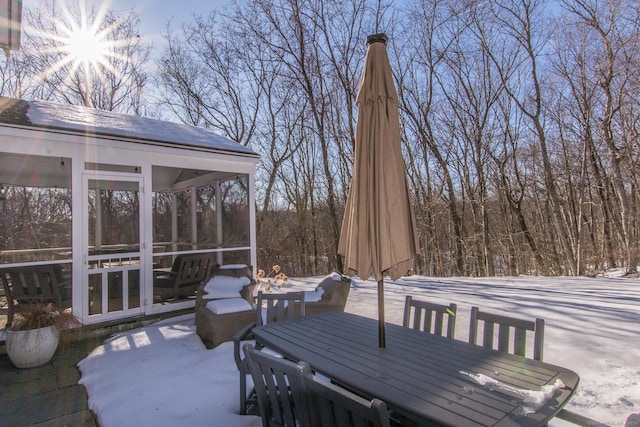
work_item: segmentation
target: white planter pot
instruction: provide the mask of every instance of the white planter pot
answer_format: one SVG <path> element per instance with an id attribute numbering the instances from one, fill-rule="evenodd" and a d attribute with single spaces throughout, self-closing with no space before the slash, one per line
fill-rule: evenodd
<path id="1" fill-rule="evenodd" d="M 6 348 L 8 356 L 14 365 L 19 368 L 29 368 L 39 366 L 51 360 L 58 346 L 59 340 L 59 330 L 55 325 L 43 328 L 24 331 L 18 331 L 6 330 Z"/>

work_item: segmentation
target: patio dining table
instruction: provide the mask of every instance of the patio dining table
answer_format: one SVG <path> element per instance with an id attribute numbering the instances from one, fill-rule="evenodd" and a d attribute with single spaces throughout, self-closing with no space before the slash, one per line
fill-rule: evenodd
<path id="1" fill-rule="evenodd" d="M 390 323 L 386 325 L 386 348 L 378 347 L 377 320 L 345 312 L 331 312 L 288 321 L 278 322 L 258 327 L 253 330 L 256 342 L 281 353 L 284 357 L 296 361 L 304 360 L 317 372 L 369 399 L 376 397 L 386 402 L 389 408 L 419 425 L 472 426 L 543 426 L 556 415 L 575 393 L 580 377 L 573 371 L 547 363 L 486 348 L 461 341 L 422 332 Z"/>

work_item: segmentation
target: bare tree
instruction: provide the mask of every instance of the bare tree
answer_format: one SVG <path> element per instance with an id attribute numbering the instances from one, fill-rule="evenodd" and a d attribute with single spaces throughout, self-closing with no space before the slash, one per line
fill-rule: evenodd
<path id="1" fill-rule="evenodd" d="M 564 258 L 564 264 L 571 274 L 576 274 L 576 264 L 574 251 L 569 241 L 568 232 L 562 216 L 562 203 L 556 185 L 553 162 L 550 154 L 544 121 L 544 95 L 541 83 L 540 56 L 544 52 L 546 39 L 541 35 L 536 33 L 541 27 L 543 9 L 540 0 L 506 0 L 488 3 L 494 25 L 493 31 L 500 31 L 502 38 L 496 38 L 492 45 L 486 45 L 487 51 L 495 65 L 505 85 L 505 89 L 515 103 L 530 120 L 539 145 L 545 186 L 549 199 L 549 209 L 556 236 L 560 243 Z"/>
<path id="2" fill-rule="evenodd" d="M 443 65 L 443 60 L 459 33 L 459 27 L 454 26 L 450 32 L 447 25 L 451 19 L 449 14 L 450 10 L 447 2 L 433 2 L 419 1 L 411 10 L 409 19 L 417 25 L 415 34 L 402 46 L 409 51 L 401 55 L 398 92 L 400 105 L 407 129 L 411 132 L 411 138 L 425 163 L 420 166 L 428 169 L 433 166 L 426 159 L 433 159 L 438 168 L 437 172 L 442 182 L 442 190 L 447 194 L 443 198 L 448 208 L 452 231 L 451 235 L 453 251 L 451 258 L 455 261 L 441 274 L 467 274 L 465 235 L 463 220 L 458 199 L 460 195 L 456 190 L 455 177 L 450 166 L 450 159 L 455 155 L 450 126 L 438 126 L 439 119 L 446 116 L 448 112 L 437 109 L 442 93 L 437 91 L 437 75 Z M 433 193 L 432 188 L 418 190 L 424 195 Z M 425 181 L 413 179 L 414 182 L 430 183 L 430 178 Z M 433 248 L 433 245 L 423 243 L 423 247 Z M 434 201 L 426 198 L 427 206 Z M 418 217 L 424 215 L 419 212 Z"/>
<path id="3" fill-rule="evenodd" d="M 578 25 L 586 28 L 592 32 L 588 35 L 592 50 L 596 45 L 596 54 L 589 65 L 592 70 L 603 101 L 598 118 L 600 135 L 608 150 L 612 181 L 619 204 L 624 256 L 624 263 L 628 269 L 638 261 L 638 249 L 634 238 L 635 234 L 632 229 L 632 209 L 630 199 L 630 191 L 627 185 L 628 178 L 625 172 L 632 169 L 628 163 L 630 159 L 627 153 L 631 147 L 625 146 L 625 142 L 629 141 L 620 131 L 620 112 L 629 94 L 629 87 L 633 78 L 637 77 L 638 57 L 637 53 L 640 46 L 640 9 L 636 2 L 598 2 L 589 0 L 563 1 L 563 6 L 578 18 Z"/>
<path id="4" fill-rule="evenodd" d="M 471 30 L 466 31 L 466 27 L 472 26 L 472 18 L 478 19 L 476 14 L 470 13 L 460 14 L 456 24 L 458 36 L 453 39 L 449 50 L 443 56 L 444 72 L 435 75 L 442 92 L 449 106 L 448 120 L 452 122 L 451 126 L 455 131 L 454 140 L 458 141 L 457 153 L 460 160 L 460 175 L 469 199 L 473 218 L 472 225 L 476 235 L 480 236 L 473 245 L 478 248 L 476 258 L 480 266 L 480 275 L 494 275 L 494 260 L 491 239 L 489 215 L 490 204 L 487 171 L 487 160 L 497 147 L 494 141 L 494 123 L 504 117 L 495 115 L 494 106 L 503 92 L 502 82 L 494 74 L 490 60 L 481 46 L 481 42 Z"/>
<path id="5" fill-rule="evenodd" d="M 193 25 L 184 25 L 180 31 L 174 32 L 168 25 L 165 36 L 169 45 L 157 62 L 159 70 L 159 82 L 163 90 L 159 97 L 162 105 L 168 108 L 185 123 L 218 130 L 233 140 L 247 146 L 252 139 L 256 129 L 259 106 L 263 99 L 262 86 L 272 70 L 268 68 L 257 47 L 251 45 L 251 41 L 229 22 L 218 22 L 218 15 L 212 13 L 207 18 L 197 17 Z"/>
<path id="6" fill-rule="evenodd" d="M 613 242 L 616 218 L 611 209 L 612 204 L 607 182 L 608 180 L 607 171 L 603 167 L 596 141 L 596 123 L 595 112 L 598 102 L 598 92 L 594 77 L 586 65 L 591 62 L 595 53 L 589 50 L 590 42 L 585 38 L 586 34 L 573 26 L 569 20 L 563 20 L 564 24 L 566 43 L 556 51 L 557 58 L 554 62 L 556 72 L 565 85 L 560 84 L 558 94 L 559 103 L 556 113 L 556 120 L 561 128 L 567 129 L 562 133 L 566 135 L 563 139 L 575 139 L 577 145 L 582 147 L 581 151 L 576 157 L 581 159 L 580 176 L 576 192 L 580 197 L 578 218 L 584 219 L 576 222 L 578 268 L 582 271 L 584 259 L 584 248 L 582 244 L 583 233 L 582 228 L 583 223 L 590 227 L 591 241 L 601 241 L 604 252 L 595 257 L 592 255 L 590 262 L 604 257 L 610 265 L 615 265 Z M 596 204 L 594 198 L 589 199 L 592 210 L 589 221 L 585 221 L 584 205 L 591 189 L 599 199 Z M 594 235 L 598 223 L 601 223 L 602 234 L 599 239 Z M 592 209 L 597 206 L 601 207 L 601 214 L 597 214 Z"/>
<path id="7" fill-rule="evenodd" d="M 520 150 L 518 137 L 524 125 L 520 115 L 513 111 L 512 104 L 505 100 L 500 100 L 500 110 L 502 114 L 503 129 L 500 133 L 502 147 L 490 155 L 497 166 L 496 180 L 513 218 L 514 226 L 512 231 L 508 231 L 509 237 L 509 251 L 505 256 L 509 258 L 509 264 L 513 274 L 530 273 L 532 269 L 524 267 L 525 262 L 519 261 L 524 256 L 518 256 L 518 252 L 524 252 L 515 241 L 522 235 L 532 253 L 535 261 L 535 272 L 546 273 L 548 267 L 545 262 L 542 252 L 527 219 L 527 205 L 524 200 L 527 195 L 527 189 L 531 184 L 531 179 L 526 176 L 527 167 L 522 165 L 520 158 L 525 156 L 524 150 Z M 504 218 L 510 218 L 511 216 L 504 212 Z"/>
<path id="8" fill-rule="evenodd" d="M 364 51 L 364 37 L 360 31 L 362 17 L 366 10 L 364 1 L 317 2 L 313 1 L 287 1 L 269 2 L 259 0 L 246 5 L 235 16 L 237 26 L 243 29 L 273 60 L 282 64 L 281 74 L 277 77 L 286 81 L 304 97 L 308 114 L 307 119 L 302 125 L 310 130 L 304 143 L 308 147 L 315 145 L 318 149 L 324 194 L 330 220 L 329 225 L 333 238 L 331 255 L 338 270 L 342 270 L 342 261 L 336 252 L 342 219 L 337 203 L 345 197 L 338 197 L 338 192 L 346 194 L 345 188 L 336 187 L 336 182 L 347 182 L 337 174 L 346 170 L 344 153 L 351 152 L 353 144 L 353 95 L 355 91 L 355 71 L 359 62 L 354 56 L 354 52 Z"/>
<path id="9" fill-rule="evenodd" d="M 377 0 L 341 0 L 325 2 L 306 0 L 235 2 L 227 12 L 194 19 L 194 24 L 167 33 L 168 47 L 159 63 L 160 104 L 185 122 L 217 130 L 260 153 L 262 162 L 257 172 L 259 263 L 279 262 L 291 273 L 321 273 L 341 266 L 336 251 L 343 206 L 347 192 L 353 158 L 354 129 L 357 113 L 354 103 L 368 34 L 384 30 L 390 36 L 389 51 L 400 96 L 403 144 L 424 253 L 416 264 L 418 272 L 437 275 L 522 273 L 581 274 L 591 269 L 620 262 L 632 266 L 638 233 L 638 134 L 638 56 L 632 23 L 639 21 L 630 2 L 623 13 L 611 3 L 566 0 L 564 9 L 544 7 L 552 3 L 540 0 L 457 1 L 451 0 L 396 2 L 391 5 Z M 563 34 L 553 34 L 552 13 L 564 13 Z M 606 43 L 608 39 L 614 59 L 613 72 L 608 74 Z M 628 207 L 619 199 L 624 189 Z M 598 20 L 588 20 L 592 8 Z"/>
<path id="10" fill-rule="evenodd" d="M 23 98 L 28 97 L 31 90 L 34 84 L 35 77 L 33 73 L 27 57 L 22 51 L 16 51 L 0 57 L 0 95 L 16 98 Z"/>

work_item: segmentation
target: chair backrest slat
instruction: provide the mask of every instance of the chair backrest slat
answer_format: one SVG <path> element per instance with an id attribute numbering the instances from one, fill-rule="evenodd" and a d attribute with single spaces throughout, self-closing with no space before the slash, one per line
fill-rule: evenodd
<path id="1" fill-rule="evenodd" d="M 320 379 L 308 373 L 304 376 L 306 388 L 310 394 L 308 403 L 312 425 L 319 427 L 365 426 L 390 427 L 390 420 L 386 404 L 379 399 L 367 400 L 343 388 L 329 382 Z"/>
<path id="2" fill-rule="evenodd" d="M 293 362 L 258 351 L 249 344 L 244 344 L 243 349 L 254 384 L 260 413 L 263 421 L 263 425 L 306 426 L 310 425 L 309 415 L 307 406 L 306 387 L 304 381 L 304 375 L 312 375 L 309 365 L 303 362 L 297 364 Z"/>
<path id="3" fill-rule="evenodd" d="M 438 334 L 442 334 L 443 329 L 444 325 L 444 313 L 439 311 L 435 312 L 434 311 L 433 317 L 435 321 L 434 325 L 434 329 L 440 333 Z M 429 316 L 430 319 L 433 316 Z"/>
<path id="4" fill-rule="evenodd" d="M 294 414 L 292 396 L 287 392 L 283 392 L 289 389 L 289 382 L 284 370 L 277 368 L 262 368 L 263 374 L 267 390 L 274 392 L 268 392 L 268 396 L 273 415 L 278 420 L 284 420 L 284 425 L 294 425 L 296 418 Z"/>
<path id="5" fill-rule="evenodd" d="M 413 299 L 411 296 L 406 296 L 405 303 L 403 321 L 403 326 L 451 338 L 455 337 L 455 323 L 457 311 L 457 304 L 442 305 Z M 445 318 L 446 320 L 446 331 L 445 328 Z"/>
<path id="6" fill-rule="evenodd" d="M 526 329 L 520 328 L 515 328 L 514 335 L 514 353 L 518 355 L 525 356 L 526 354 Z"/>
<path id="7" fill-rule="evenodd" d="M 58 309 L 63 309 L 71 306 L 71 299 L 61 292 L 60 286 L 67 286 L 65 282 L 61 281 L 61 266 L 53 264 L 54 265 L 37 265 L 16 267 L 0 268 L 0 277 L 7 301 L 7 327 L 12 325 L 14 314 L 23 310 L 30 304 L 51 303 Z M 64 301 L 62 296 L 67 297 Z M 68 285 L 70 291 L 70 282 Z"/>
<path id="8" fill-rule="evenodd" d="M 176 285 L 179 286 L 186 284 L 192 284 L 202 282 L 212 270 L 214 266 L 214 260 L 212 254 L 208 253 L 203 254 L 194 254 L 182 255 L 178 264 L 177 276 L 176 281 Z"/>
<path id="9" fill-rule="evenodd" d="M 469 342 L 476 345 L 478 341 L 479 323 L 483 321 L 482 334 L 482 344 L 484 347 L 495 348 L 500 351 L 511 353 L 527 357 L 527 331 L 533 332 L 533 348 L 532 355 L 534 360 L 542 360 L 543 356 L 544 334 L 544 320 L 538 318 L 534 321 L 530 321 L 508 316 L 480 311 L 478 307 L 472 307 L 470 319 L 469 338 Z M 498 325 L 498 338 L 497 349 L 494 345 L 495 325 Z"/>
<path id="10" fill-rule="evenodd" d="M 245 344 L 243 348 L 249 369 L 253 379 L 263 426 L 276 425 L 308 427 L 341 427 L 345 426 L 364 427 L 390 427 L 390 421 L 386 404 L 378 399 L 369 401 L 336 385 L 320 379 L 313 375 L 308 364 L 303 361 L 296 363 L 259 351 L 249 344 Z"/>
<path id="11" fill-rule="evenodd" d="M 256 325 L 268 324 L 279 321 L 305 317 L 305 307 L 304 292 L 293 292 L 273 294 L 266 294 L 259 290 L 257 300 L 257 316 Z M 262 311 L 264 308 L 264 314 Z"/>
<path id="12" fill-rule="evenodd" d="M 509 340 L 510 342 L 509 336 L 510 328 L 508 325 L 500 324 L 498 330 L 498 348 L 500 351 L 507 352 L 509 351 Z M 518 341 L 517 334 L 516 335 L 516 342 Z M 517 328 L 516 331 L 517 333 Z"/>
<path id="13" fill-rule="evenodd" d="M 5 282 L 10 289 L 10 297 L 20 302 L 27 303 L 52 302 L 56 304 L 61 304 L 61 298 L 56 275 L 53 265 L 43 265 L 39 266 L 33 266 L 17 267 L 2 269 L 3 282 Z"/>
<path id="14" fill-rule="evenodd" d="M 240 411 L 242 415 L 246 413 L 247 402 L 250 402 L 254 399 L 247 399 L 246 376 L 249 374 L 247 365 L 248 360 L 242 358 L 240 353 L 242 349 L 241 342 L 247 338 L 250 331 L 253 327 L 271 323 L 305 316 L 305 311 L 304 292 L 293 292 L 278 294 L 266 294 L 259 290 L 257 297 L 256 319 L 255 324 L 249 325 L 235 334 L 233 338 L 234 344 L 234 357 L 240 373 Z"/>
<path id="15" fill-rule="evenodd" d="M 485 347 L 489 347 L 493 348 L 495 323 L 491 322 L 485 322 L 485 325 L 483 333 L 483 346 Z"/>

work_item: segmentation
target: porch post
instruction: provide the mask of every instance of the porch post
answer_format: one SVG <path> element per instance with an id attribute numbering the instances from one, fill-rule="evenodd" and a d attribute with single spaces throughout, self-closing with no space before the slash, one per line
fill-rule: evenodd
<path id="1" fill-rule="evenodd" d="M 222 247 L 223 240 L 222 213 L 222 199 L 221 182 L 219 179 L 216 183 L 216 241 L 218 248 Z M 218 251 L 217 256 L 217 260 L 218 264 L 223 265 L 223 253 Z"/>
<path id="2" fill-rule="evenodd" d="M 95 215 L 96 213 L 95 220 L 95 250 L 97 251 L 101 249 L 102 241 L 102 197 L 101 199 L 102 193 L 98 182 L 96 185 L 96 210 Z"/>
<path id="3" fill-rule="evenodd" d="M 191 234 L 192 250 L 196 250 L 197 248 L 198 239 L 197 214 L 196 210 L 197 204 L 197 187 L 190 187 L 191 213 L 191 226 L 192 230 Z"/>
<path id="4" fill-rule="evenodd" d="M 177 196 L 175 192 L 171 192 L 171 216 L 172 232 L 171 236 L 172 246 L 171 251 L 176 253 L 177 249 L 178 228 L 177 213 Z"/>
<path id="5" fill-rule="evenodd" d="M 256 218 L 255 193 L 255 168 L 249 175 L 249 188 L 248 201 L 250 217 L 249 219 L 250 223 L 250 250 L 251 262 L 253 269 L 253 276 L 256 277 L 257 271 L 257 251 L 256 226 L 255 222 Z"/>
<path id="6" fill-rule="evenodd" d="M 87 238 L 88 228 L 87 211 L 88 189 L 83 175 L 84 169 L 84 158 L 80 155 L 72 155 L 71 164 L 72 219 L 72 310 L 74 315 L 82 320 L 83 325 L 87 322 L 88 316 L 88 279 L 85 275 L 88 252 Z"/>

